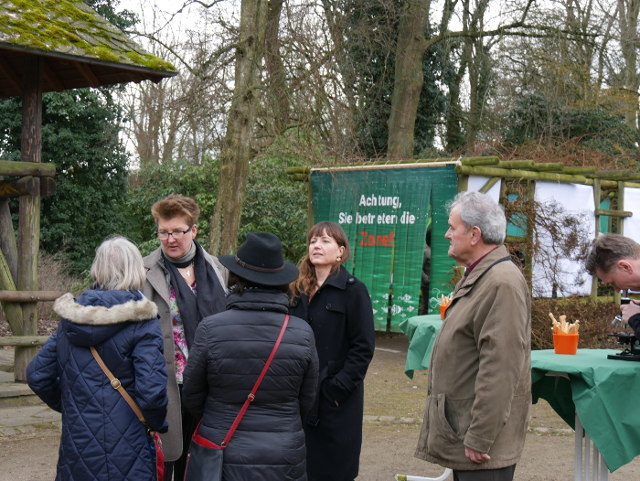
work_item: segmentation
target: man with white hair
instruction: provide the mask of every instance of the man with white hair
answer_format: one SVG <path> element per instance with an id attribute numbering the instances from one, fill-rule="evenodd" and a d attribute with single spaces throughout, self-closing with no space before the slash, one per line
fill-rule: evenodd
<path id="1" fill-rule="evenodd" d="M 521 271 L 513 262 L 503 243 L 506 233 L 506 220 L 502 207 L 487 195 L 476 192 L 461 192 L 451 204 L 448 230 L 445 236 L 450 242 L 448 254 L 466 268 L 465 274 L 456 285 L 431 357 L 426 411 L 415 457 L 453 469 L 454 481 L 511 481 L 524 446 L 531 402 L 530 325 L 530 291 Z"/>

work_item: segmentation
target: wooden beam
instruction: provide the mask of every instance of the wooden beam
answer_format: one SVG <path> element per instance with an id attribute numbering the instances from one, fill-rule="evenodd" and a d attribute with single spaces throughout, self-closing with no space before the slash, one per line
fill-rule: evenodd
<path id="1" fill-rule="evenodd" d="M 35 195 L 39 194 L 40 189 L 39 185 L 37 185 L 32 176 L 27 176 L 11 181 L 0 181 L 0 198 L 5 198 L 18 197 L 24 195 Z"/>
<path id="2" fill-rule="evenodd" d="M 534 166 L 534 160 L 510 160 L 508 161 L 500 161 L 497 167 L 501 168 L 514 169 L 528 169 Z"/>
<path id="3" fill-rule="evenodd" d="M 0 72 L 9 82 L 17 91 L 21 91 L 22 87 L 22 82 L 18 75 L 16 75 L 14 67 L 8 59 L 6 55 L 0 53 Z"/>
<path id="4" fill-rule="evenodd" d="M 458 174 L 508 178 L 512 178 L 524 180 L 529 180 L 553 182 L 564 183 L 574 183 L 587 184 L 587 177 L 576 175 L 570 175 L 548 172 L 539 172 L 514 169 L 503 169 L 495 167 L 486 166 L 472 167 L 465 165 L 460 165 L 455 167 Z"/>
<path id="5" fill-rule="evenodd" d="M 40 193 L 39 193 L 41 197 L 46 197 L 55 194 L 56 190 L 56 182 L 53 178 L 47 177 L 41 177 L 40 180 Z"/>
<path id="6" fill-rule="evenodd" d="M 526 236 L 506 236 L 504 242 L 507 244 L 518 243 L 522 243 L 526 242 L 527 238 Z"/>
<path id="7" fill-rule="evenodd" d="M 594 179 L 592 190 L 593 194 L 595 210 L 594 216 L 595 224 L 595 237 L 597 238 L 600 232 L 600 228 L 601 214 L 599 213 L 602 200 L 602 191 L 599 179 Z M 595 275 L 592 278 L 590 294 L 591 299 L 594 301 L 597 299 L 598 281 Z"/>
<path id="8" fill-rule="evenodd" d="M 596 212 L 596 215 L 608 216 L 617 217 L 631 217 L 633 216 L 633 212 L 627 211 L 613 210 L 607 209 L 596 209 L 595 214 Z"/>
<path id="9" fill-rule="evenodd" d="M 0 176 L 20 176 L 53 177 L 55 176 L 56 166 L 53 164 L 18 161 L 6 161 L 0 160 Z"/>
<path id="10" fill-rule="evenodd" d="M 464 158 L 460 158 L 461 165 L 470 166 L 495 165 L 497 166 L 499 162 L 499 158 L 494 156 L 495 157 L 486 157 Z"/>
<path id="11" fill-rule="evenodd" d="M 44 344 L 49 337 L 50 336 L 9 336 L 7 337 L 0 337 L 0 346 L 20 346 L 27 347 L 40 346 Z"/>
<path id="12" fill-rule="evenodd" d="M 532 166 L 532 170 L 539 171 L 556 171 L 562 173 L 568 173 L 565 168 L 563 163 L 559 162 L 542 162 L 540 163 L 536 163 Z"/>
<path id="13" fill-rule="evenodd" d="M 57 91 L 61 91 L 66 89 L 63 81 L 57 73 L 51 68 L 47 62 L 43 62 L 42 68 L 44 81 L 52 90 Z"/>
<path id="14" fill-rule="evenodd" d="M 614 189 L 622 183 L 625 187 L 636 188 L 640 188 L 640 183 L 636 182 L 625 182 L 613 180 L 608 180 L 600 179 L 602 189 L 609 189 L 613 188 Z M 587 178 L 586 185 L 592 185 L 596 179 L 592 178 Z"/>
<path id="15" fill-rule="evenodd" d="M 488 179 L 486 183 L 479 189 L 479 192 L 483 193 L 487 193 L 496 183 L 500 181 L 500 178 L 495 177 L 491 177 L 493 178 Z"/>
<path id="16" fill-rule="evenodd" d="M 0 199 L 0 257 L 4 257 L 7 265 L 7 270 L 13 283 L 17 277 L 17 262 L 18 254 L 15 229 L 14 228 L 8 199 Z M 9 287 L 3 287 L 0 281 L 0 289 L 5 289 Z M 12 289 L 15 289 L 15 285 L 13 285 Z"/>
<path id="17" fill-rule="evenodd" d="M 617 205 L 618 209 L 622 211 L 624 208 L 624 193 L 625 183 L 621 181 L 618 182 L 617 197 Z M 618 233 L 624 236 L 624 223 L 622 219 L 617 222 L 618 226 Z"/>
<path id="18" fill-rule="evenodd" d="M 53 301 L 65 293 L 64 292 L 58 291 L 29 291 L 7 290 L 0 290 L 0 301 L 17 303 L 34 302 L 42 302 Z"/>
<path id="19" fill-rule="evenodd" d="M 21 334 L 23 329 L 23 313 L 20 305 L 12 303 L 0 301 L 10 327 L 13 333 Z M 0 252 L 0 288 L 4 290 L 9 290 L 15 292 L 16 286 L 9 266 L 1 250 Z"/>
<path id="20" fill-rule="evenodd" d="M 640 180 L 640 173 L 634 172 L 630 170 L 597 170 L 593 175 L 593 177 L 597 177 L 603 179 L 613 180 L 628 181 Z"/>
<path id="21" fill-rule="evenodd" d="M 4 180 L 0 180 L 0 199 L 5 199 L 17 197 L 25 195 L 39 195 L 43 197 L 49 196 L 54 194 L 56 190 L 56 183 L 54 179 L 50 177 L 41 177 L 38 184 L 37 179 L 31 176 L 25 176 L 12 181 Z"/>
<path id="22" fill-rule="evenodd" d="M 595 173 L 596 172 L 596 168 L 591 166 L 588 166 L 584 167 L 566 167 L 563 169 L 563 173 L 571 175 L 575 175 Z"/>
<path id="23" fill-rule="evenodd" d="M 82 62 L 73 62 L 73 64 L 91 87 L 98 87 L 102 85 L 100 81 L 93 71 L 90 65 L 86 63 Z"/>

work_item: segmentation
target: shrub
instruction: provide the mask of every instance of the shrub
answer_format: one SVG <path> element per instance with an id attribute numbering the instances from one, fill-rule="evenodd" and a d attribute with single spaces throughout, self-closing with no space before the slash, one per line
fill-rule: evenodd
<path id="1" fill-rule="evenodd" d="M 612 347 L 619 349 L 615 344 L 615 339 L 609 338 L 607 334 L 622 331 L 622 326 L 612 326 L 611 322 L 616 315 L 620 313 L 620 309 L 611 298 L 603 298 L 596 300 L 583 297 L 573 297 L 571 298 L 535 298 L 532 303 L 532 330 L 531 343 L 532 349 L 549 349 L 553 348 L 552 340 L 550 312 L 557 318 L 561 315 L 566 315 L 568 323 L 580 319 L 580 332 L 579 348 L 607 348 Z"/>

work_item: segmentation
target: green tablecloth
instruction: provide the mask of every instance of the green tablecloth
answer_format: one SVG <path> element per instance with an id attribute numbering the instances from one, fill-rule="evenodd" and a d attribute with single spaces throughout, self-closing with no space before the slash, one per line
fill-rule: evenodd
<path id="1" fill-rule="evenodd" d="M 409 339 L 409 343 L 405 365 L 405 373 L 409 378 L 413 378 L 413 371 L 417 369 L 428 369 L 432 349 L 435 342 L 436 335 L 442 324 L 439 314 L 430 314 L 432 315 L 415 316 L 400 322 L 399 327 Z"/>
<path id="2" fill-rule="evenodd" d="M 540 398 L 545 399 L 560 416 L 574 429 L 576 412 L 584 428 L 601 454 L 609 470 L 614 471 L 640 454 L 640 362 L 607 359 L 607 354 L 619 352 L 614 350 L 579 349 L 577 355 L 557 355 L 551 350 L 532 351 L 532 399 L 535 404 Z M 414 369 L 428 369 L 433 345 L 442 322 L 438 315 L 414 316 L 402 322 L 400 327 L 410 341 L 405 366 L 405 374 L 412 378 Z"/>
<path id="3" fill-rule="evenodd" d="M 584 429 L 600 452 L 609 470 L 614 471 L 631 460 L 640 453 L 640 362 L 607 359 L 607 355 L 618 351 L 605 349 L 579 349 L 576 355 L 556 355 L 553 350 L 532 351 L 532 395 L 534 404 L 541 398 L 546 400 L 553 408 L 570 426 L 574 427 L 576 412 Z"/>

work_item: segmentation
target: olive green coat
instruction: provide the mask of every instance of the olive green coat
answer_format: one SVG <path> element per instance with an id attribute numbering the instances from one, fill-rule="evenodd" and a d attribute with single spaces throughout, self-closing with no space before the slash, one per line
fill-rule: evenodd
<path id="1" fill-rule="evenodd" d="M 509 254 L 504 246 L 499 246 L 479 262 L 466 279 L 462 279 L 455 288 L 451 304 L 433 350 L 430 365 L 427 406 L 415 456 L 457 470 L 496 469 L 516 464 L 522 453 L 528 422 L 531 402 L 530 327 L 530 291 L 518 267 L 509 260 L 493 264 Z M 492 460 L 481 464 L 472 463 L 464 454 L 465 446 L 490 455 Z"/>

